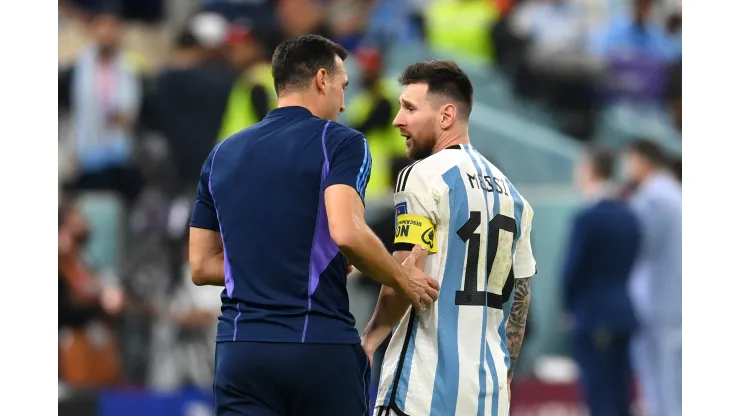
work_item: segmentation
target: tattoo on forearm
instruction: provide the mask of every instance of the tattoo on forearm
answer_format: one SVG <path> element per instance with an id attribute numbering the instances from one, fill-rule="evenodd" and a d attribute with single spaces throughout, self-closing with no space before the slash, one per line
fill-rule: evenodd
<path id="1" fill-rule="evenodd" d="M 514 368 L 520 352 L 525 331 L 531 295 L 529 278 L 518 279 L 515 281 L 514 296 L 511 312 L 506 327 L 506 344 L 509 352 L 510 362 L 507 376 L 510 381 L 513 376 Z"/>

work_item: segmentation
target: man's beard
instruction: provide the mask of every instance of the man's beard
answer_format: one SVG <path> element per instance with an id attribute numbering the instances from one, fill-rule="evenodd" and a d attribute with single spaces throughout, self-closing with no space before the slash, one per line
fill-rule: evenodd
<path id="1" fill-rule="evenodd" d="M 431 134 L 425 134 L 423 133 L 416 137 L 412 137 L 412 144 L 408 150 L 408 157 L 412 160 L 420 160 L 430 156 L 433 152 L 435 141 Z"/>

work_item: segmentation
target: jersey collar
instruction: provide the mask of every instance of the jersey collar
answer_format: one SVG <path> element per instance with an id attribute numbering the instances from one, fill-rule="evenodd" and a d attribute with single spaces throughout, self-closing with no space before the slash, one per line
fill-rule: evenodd
<path id="1" fill-rule="evenodd" d="M 299 106 L 287 106 L 274 109 L 268 112 L 266 118 L 278 117 L 283 116 L 306 116 L 310 117 L 314 115 L 306 108 Z"/>

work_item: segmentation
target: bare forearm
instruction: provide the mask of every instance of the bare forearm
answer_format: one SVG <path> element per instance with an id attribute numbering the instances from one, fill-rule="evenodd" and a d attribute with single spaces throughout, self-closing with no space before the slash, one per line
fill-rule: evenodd
<path id="1" fill-rule="evenodd" d="M 512 304 L 512 309 L 506 325 L 507 348 L 509 352 L 510 362 L 507 376 L 510 381 L 512 379 L 515 365 L 520 353 L 526 326 L 527 319 L 531 295 L 530 278 L 524 279 L 517 279 L 515 283 L 514 294 L 514 298 Z"/>
<path id="2" fill-rule="evenodd" d="M 372 279 L 384 285 L 394 288 L 398 288 L 398 281 L 403 275 L 403 270 L 399 262 L 395 261 L 392 256 L 388 253 L 382 243 L 374 233 L 364 223 L 357 225 L 357 230 L 351 238 L 346 239 L 339 245 L 342 252 L 348 259 L 350 263 Z"/>
<path id="3" fill-rule="evenodd" d="M 206 229 L 195 227 L 190 227 L 189 255 L 191 278 L 194 284 L 200 286 L 204 285 L 221 286 L 225 286 L 224 255 L 224 250 L 220 232 L 216 230 Z"/>
<path id="4" fill-rule="evenodd" d="M 196 285 L 225 286 L 224 254 L 220 252 L 220 254 L 210 257 L 200 262 L 197 266 L 191 263 L 191 274 L 192 280 Z"/>
<path id="5" fill-rule="evenodd" d="M 397 294 L 393 288 L 383 286 L 373 315 L 363 334 L 362 344 L 366 351 L 375 351 L 379 346 L 391 332 L 393 328 L 401 319 L 409 308 L 410 304 L 405 298 Z"/>

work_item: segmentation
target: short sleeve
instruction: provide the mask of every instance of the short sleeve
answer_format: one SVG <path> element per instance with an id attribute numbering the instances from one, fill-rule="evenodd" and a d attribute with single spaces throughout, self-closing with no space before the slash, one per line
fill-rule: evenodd
<path id="1" fill-rule="evenodd" d="M 433 189 L 429 182 L 428 178 L 424 178 L 421 171 L 415 163 L 401 170 L 398 176 L 394 195 L 396 223 L 396 233 L 393 246 L 393 251 L 410 251 L 414 245 L 420 245 L 434 254 L 437 250 L 437 245 L 435 237 L 438 218 L 438 211 Z"/>
<path id="2" fill-rule="evenodd" d="M 536 262 L 532 253 L 531 240 L 531 232 L 533 215 L 533 211 L 530 205 L 526 202 L 522 217 L 522 234 L 517 244 L 513 260 L 514 266 L 514 277 L 518 279 L 531 277 L 536 274 Z"/>
<path id="3" fill-rule="evenodd" d="M 216 231 L 220 231 L 215 205 L 210 188 L 210 179 L 215 153 L 218 148 L 218 145 L 209 155 L 202 167 L 199 180 L 192 216 L 190 222 L 190 227 L 206 229 Z"/>
<path id="4" fill-rule="evenodd" d="M 347 185 L 353 187 L 364 201 L 365 192 L 370 175 L 372 166 L 372 161 L 367 142 L 364 136 L 360 134 L 356 134 L 348 139 L 343 140 L 329 156 L 329 171 L 325 181 L 325 187 L 340 184 Z"/>

